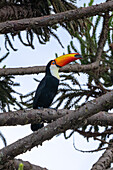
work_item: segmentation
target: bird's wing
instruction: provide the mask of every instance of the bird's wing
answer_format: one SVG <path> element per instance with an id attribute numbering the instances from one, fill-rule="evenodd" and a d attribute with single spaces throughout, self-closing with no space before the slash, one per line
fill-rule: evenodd
<path id="1" fill-rule="evenodd" d="M 46 83 L 45 78 L 45 76 L 41 81 L 38 87 L 37 88 L 36 92 L 33 103 L 33 109 L 37 109 L 38 107 L 38 100 L 41 94 L 41 93 L 45 87 Z"/>

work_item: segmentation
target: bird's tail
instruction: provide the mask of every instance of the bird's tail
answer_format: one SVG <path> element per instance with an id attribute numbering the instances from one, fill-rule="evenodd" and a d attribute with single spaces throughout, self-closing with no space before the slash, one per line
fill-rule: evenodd
<path id="1" fill-rule="evenodd" d="M 37 124 L 31 124 L 31 129 L 32 131 L 36 131 L 44 126 L 44 123 L 39 123 Z"/>

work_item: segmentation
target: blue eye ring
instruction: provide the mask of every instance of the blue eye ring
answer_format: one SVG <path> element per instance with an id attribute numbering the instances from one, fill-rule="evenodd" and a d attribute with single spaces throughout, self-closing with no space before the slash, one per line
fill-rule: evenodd
<path id="1" fill-rule="evenodd" d="M 55 61 L 51 61 L 53 62 L 50 64 L 55 65 L 56 64 Z"/>

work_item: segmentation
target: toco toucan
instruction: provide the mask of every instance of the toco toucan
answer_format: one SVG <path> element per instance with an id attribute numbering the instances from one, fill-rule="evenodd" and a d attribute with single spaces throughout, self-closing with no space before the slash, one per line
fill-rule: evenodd
<path id="1" fill-rule="evenodd" d="M 33 103 L 33 109 L 44 108 L 49 108 L 57 92 L 58 87 L 59 83 L 59 79 L 60 79 L 58 71 L 59 71 L 59 68 L 64 66 L 69 63 L 78 59 L 80 59 L 83 57 L 78 53 L 73 53 L 69 54 L 63 55 L 55 59 L 50 61 L 47 65 L 46 68 L 46 72 L 45 76 L 41 81 L 36 91 L 36 92 Z M 43 123 L 38 123 L 40 124 L 31 124 L 31 130 L 34 131 L 38 130 L 39 128 L 43 127 Z"/>

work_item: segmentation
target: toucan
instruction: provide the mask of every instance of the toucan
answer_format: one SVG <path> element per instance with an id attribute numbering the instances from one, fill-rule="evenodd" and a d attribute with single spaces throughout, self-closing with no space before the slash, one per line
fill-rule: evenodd
<path id="1" fill-rule="evenodd" d="M 59 68 L 60 68 L 68 64 L 69 63 L 78 59 L 82 59 L 82 56 L 78 53 L 69 53 L 71 54 L 66 54 L 56 58 L 56 59 L 49 61 L 49 62 L 46 67 L 46 72 L 45 76 L 41 81 L 37 88 L 33 102 L 33 109 L 48 108 L 49 108 L 54 98 L 57 93 L 60 78 L 59 76 L 59 72 L 58 74 Z M 31 129 L 32 131 L 36 131 L 44 126 L 43 123 L 39 123 L 37 124 L 31 124 Z"/>

